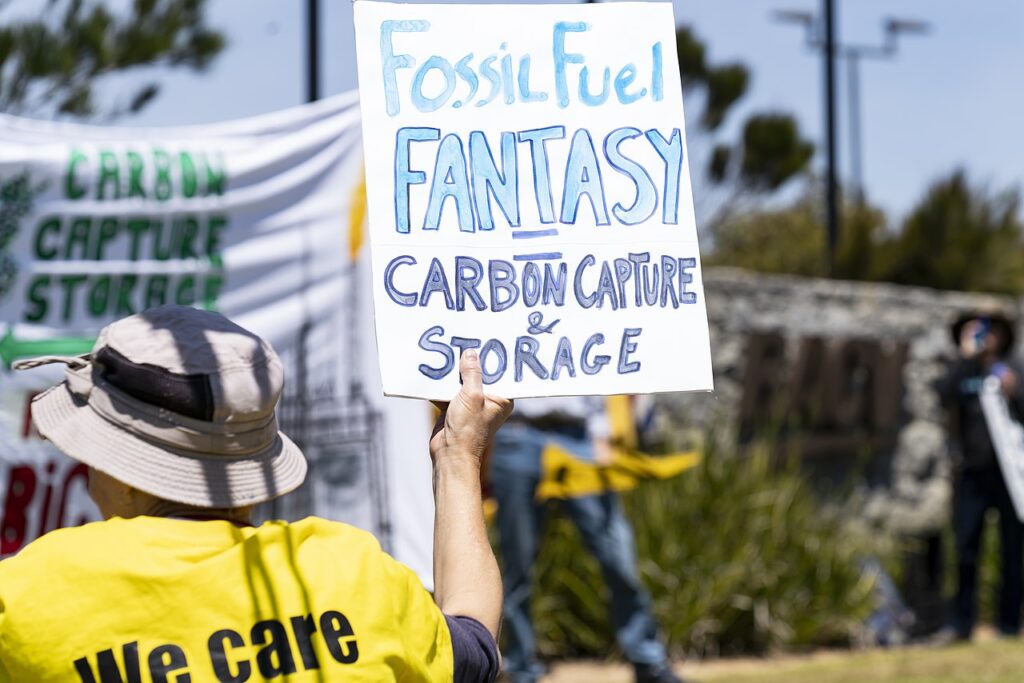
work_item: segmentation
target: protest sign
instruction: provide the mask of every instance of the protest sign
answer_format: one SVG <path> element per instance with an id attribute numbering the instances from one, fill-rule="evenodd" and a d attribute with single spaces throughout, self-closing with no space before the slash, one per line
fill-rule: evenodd
<path id="1" fill-rule="evenodd" d="M 998 377 L 990 376 L 983 382 L 979 397 L 983 413 L 1005 482 L 1019 520 L 1024 521 L 1024 427 L 1010 413 L 1009 406 L 1002 392 L 1001 383 Z"/>
<path id="2" fill-rule="evenodd" d="M 457 358 L 464 348 L 480 352 L 488 391 L 508 397 L 708 390 L 712 388 L 709 341 L 690 182 L 672 6 L 667 3 L 616 3 L 581 5 L 407 5 L 362 1 L 355 4 L 361 106 L 363 115 L 377 336 L 385 393 L 447 400 L 458 388 Z"/>
<path id="3" fill-rule="evenodd" d="M 287 380 L 278 415 L 282 429 L 301 445 L 311 465 L 305 486 L 269 507 L 264 515 L 294 519 L 316 514 L 371 529 L 396 555 L 426 576 L 430 570 L 430 477 L 426 446 L 431 419 L 424 405 L 384 398 L 377 387 L 367 288 L 358 286 L 369 264 L 358 239 L 363 228 L 362 143 L 355 92 L 313 104 L 240 121 L 171 128 L 123 128 L 53 123 L 0 115 L 0 555 L 12 554 L 45 531 L 97 518 L 86 492 L 86 469 L 62 455 L 31 428 L 31 397 L 63 378 L 57 365 L 12 373 L 11 361 L 38 355 L 87 353 L 101 327 L 120 317 L 168 302 L 216 309 L 267 339 L 283 358 Z"/>

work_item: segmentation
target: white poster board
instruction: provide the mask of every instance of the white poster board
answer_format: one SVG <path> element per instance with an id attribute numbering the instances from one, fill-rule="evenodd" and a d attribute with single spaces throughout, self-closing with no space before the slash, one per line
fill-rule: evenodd
<path id="1" fill-rule="evenodd" d="M 1002 392 L 1000 380 L 995 377 L 989 377 L 984 382 L 979 396 L 984 416 L 1003 476 L 1017 515 L 1020 520 L 1024 522 L 1024 427 L 1014 419 Z"/>
<path id="2" fill-rule="evenodd" d="M 471 347 L 480 351 L 489 392 L 509 397 L 630 393 L 712 389 L 710 350 L 684 130 L 684 119 L 671 4 L 630 2 L 580 5 L 407 5 L 361 0 L 354 5 L 365 146 L 376 326 L 385 394 L 447 400 L 458 390 L 458 354 Z"/>

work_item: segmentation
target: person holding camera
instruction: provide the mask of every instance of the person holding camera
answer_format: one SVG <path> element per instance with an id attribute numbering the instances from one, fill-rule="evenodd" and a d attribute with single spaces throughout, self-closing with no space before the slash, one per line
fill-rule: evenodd
<path id="1" fill-rule="evenodd" d="M 959 353 L 938 385 L 939 395 L 948 417 L 950 446 L 955 472 L 952 516 L 958 576 L 948 627 L 940 633 L 940 640 L 961 641 L 970 639 L 977 618 L 976 592 L 982 536 L 987 512 L 994 509 L 998 514 L 1001 557 L 1001 584 L 998 602 L 997 627 L 1003 636 L 1015 636 L 1020 632 L 1022 600 L 1024 596 L 1024 527 L 1018 518 L 999 465 L 980 399 L 983 383 L 992 376 L 997 378 L 1012 415 L 1019 420 L 1024 413 L 1024 389 L 1019 371 L 1009 358 L 1014 341 L 1014 324 L 999 313 L 977 312 L 961 316 L 952 327 L 952 334 Z"/>

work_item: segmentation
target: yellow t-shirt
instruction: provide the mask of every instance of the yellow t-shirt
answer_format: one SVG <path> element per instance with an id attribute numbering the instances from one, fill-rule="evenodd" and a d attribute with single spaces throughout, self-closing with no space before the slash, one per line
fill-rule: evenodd
<path id="1" fill-rule="evenodd" d="M 371 535 L 346 525 L 311 517 L 298 523 L 268 522 L 257 528 L 240 528 L 228 522 L 139 517 L 112 520 L 51 532 L 0 565 L 0 682 L 161 683 L 237 683 L 276 680 L 292 682 L 371 681 L 452 681 L 453 673 L 452 639 L 443 615 L 412 571 L 385 554 Z"/>

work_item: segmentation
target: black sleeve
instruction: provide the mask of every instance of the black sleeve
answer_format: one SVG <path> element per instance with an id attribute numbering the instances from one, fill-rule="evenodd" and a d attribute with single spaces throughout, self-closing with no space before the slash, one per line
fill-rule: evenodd
<path id="1" fill-rule="evenodd" d="M 499 673 L 500 661 L 497 643 L 488 630 L 478 621 L 470 617 L 445 615 L 451 636 L 454 659 L 454 683 L 492 683 Z"/>

